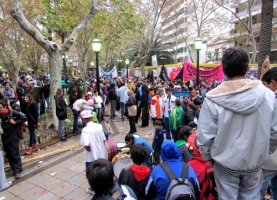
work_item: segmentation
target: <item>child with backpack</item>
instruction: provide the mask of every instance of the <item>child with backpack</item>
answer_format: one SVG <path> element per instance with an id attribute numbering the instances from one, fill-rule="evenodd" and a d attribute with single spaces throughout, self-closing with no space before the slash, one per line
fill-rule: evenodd
<path id="1" fill-rule="evenodd" d="M 197 145 L 197 141 L 196 134 L 192 134 L 188 139 L 188 145 L 194 156 L 188 163 L 195 171 L 199 182 L 200 188 L 200 196 L 199 200 L 216 200 L 219 198 L 218 197 L 215 180 L 214 177 L 214 170 L 212 165 L 210 162 L 203 159 L 200 153 L 199 147 Z"/>
<path id="2" fill-rule="evenodd" d="M 187 144 L 188 144 L 187 141 L 189 137 L 192 133 L 192 128 L 188 126 L 179 126 L 176 132 L 175 136 L 174 141 L 176 144 L 182 156 L 182 161 L 186 163 L 188 163 L 191 159 L 193 155 L 192 154 L 188 149 Z"/>

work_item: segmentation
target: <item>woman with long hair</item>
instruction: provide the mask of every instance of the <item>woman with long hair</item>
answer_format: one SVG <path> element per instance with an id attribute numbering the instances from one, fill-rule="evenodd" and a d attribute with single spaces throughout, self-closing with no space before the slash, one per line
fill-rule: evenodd
<path id="1" fill-rule="evenodd" d="M 56 114 L 58 118 L 59 122 L 59 128 L 58 126 L 59 131 L 60 141 L 66 141 L 67 139 L 65 138 L 64 129 L 64 120 L 67 119 L 67 112 L 66 103 L 63 97 L 63 92 L 62 88 L 58 88 L 56 94 L 54 98 L 55 98 L 56 108 Z"/>
<path id="2" fill-rule="evenodd" d="M 150 91 L 147 85 L 145 84 L 143 84 L 141 88 L 142 93 L 141 93 L 139 105 L 140 109 L 139 109 L 142 113 L 142 118 L 141 116 L 142 121 L 142 125 L 140 126 L 141 128 L 146 127 L 149 125 L 149 117 L 148 108 L 150 103 L 149 99 L 149 95 Z M 140 115 L 140 112 L 137 113 Z"/>
<path id="3" fill-rule="evenodd" d="M 138 89 L 140 85 L 138 82 L 137 84 L 133 84 L 132 89 L 132 90 L 134 93 L 136 100 L 136 104 L 138 108 L 138 103 L 140 100 L 140 94 Z M 135 123 L 138 123 L 138 116 L 136 116 L 135 119 Z"/>
<path id="4" fill-rule="evenodd" d="M 30 135 L 30 139 L 29 148 L 26 153 L 29 154 L 31 154 L 33 150 L 37 148 L 36 137 L 35 133 L 35 129 L 38 128 L 39 124 L 38 123 L 38 110 L 37 103 L 35 102 L 33 97 L 29 94 L 25 94 L 24 98 L 23 96 L 22 107 L 22 111 L 26 116 L 28 120 L 28 128 Z"/>
<path id="5" fill-rule="evenodd" d="M 74 88 L 72 88 L 70 93 L 69 100 L 70 105 L 69 106 L 72 110 L 72 112 L 74 117 L 73 128 L 73 134 L 78 134 L 79 130 L 78 132 L 78 117 L 80 113 L 80 111 L 75 110 L 74 108 L 73 110 L 73 105 L 76 100 L 78 99 L 77 94 L 77 90 Z"/>
<path id="6" fill-rule="evenodd" d="M 130 128 L 130 131 L 126 134 L 135 134 L 133 133 L 137 132 L 135 124 L 135 117 L 137 116 L 129 116 L 128 111 L 128 107 L 132 106 L 137 104 L 136 101 L 135 95 L 133 91 L 128 91 L 127 94 L 129 98 L 128 99 L 125 105 L 125 114 L 123 115 L 128 116 Z"/>

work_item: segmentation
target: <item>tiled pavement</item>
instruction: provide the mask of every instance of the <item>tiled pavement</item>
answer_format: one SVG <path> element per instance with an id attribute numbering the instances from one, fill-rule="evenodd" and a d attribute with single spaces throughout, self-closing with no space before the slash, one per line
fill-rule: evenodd
<path id="1" fill-rule="evenodd" d="M 92 195 L 86 194 L 85 189 L 89 187 L 85 175 L 85 157 L 83 148 L 80 146 L 74 149 L 68 148 L 69 150 L 53 156 L 46 157 L 42 156 L 47 153 L 54 152 L 60 149 L 79 143 L 80 136 L 79 135 L 69 139 L 67 142 L 59 143 L 44 150 L 42 150 L 37 154 L 33 156 L 39 156 L 39 159 L 31 163 L 23 165 L 23 170 L 22 177 L 16 181 L 12 175 L 13 174 L 7 174 L 7 180 L 13 182 L 11 187 L 1 192 L 0 193 L 0 200 L 11 200 L 9 199 L 18 200 L 16 199 L 31 200 L 35 199 L 42 200 L 59 200 L 63 199 L 70 200 L 87 200 L 92 198 Z M 120 113 L 116 112 L 117 117 L 111 121 L 108 117 L 102 122 L 104 130 L 107 130 L 109 125 L 112 130 L 113 134 L 111 137 L 117 142 L 124 142 L 124 138 L 127 132 L 129 132 L 129 123 L 127 118 L 123 123 L 120 117 Z M 152 125 L 151 121 L 149 126 L 145 128 L 140 128 L 141 120 L 137 125 L 137 134 L 149 141 L 151 145 L 152 135 Z M 30 158 L 24 158 L 25 160 Z"/>

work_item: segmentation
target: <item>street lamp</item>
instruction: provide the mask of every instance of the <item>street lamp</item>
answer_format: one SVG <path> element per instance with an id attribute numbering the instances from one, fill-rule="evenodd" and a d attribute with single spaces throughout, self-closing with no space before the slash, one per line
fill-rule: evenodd
<path id="1" fill-rule="evenodd" d="M 194 42 L 195 48 L 197 51 L 197 67 L 196 82 L 198 88 L 199 85 L 199 51 L 201 50 L 202 46 L 202 42 L 203 42 L 200 38 L 196 38 Z"/>
<path id="2" fill-rule="evenodd" d="M 100 53 L 101 45 L 101 41 L 98 39 L 94 39 L 92 42 L 92 48 L 94 53 L 95 51 L 96 55 L 96 76 L 97 82 L 96 82 L 98 94 L 100 95 L 100 87 L 99 72 L 99 68 L 98 55 L 99 51 Z"/>
<path id="3" fill-rule="evenodd" d="M 127 66 L 127 80 L 128 78 L 128 70 L 129 60 L 127 58 L 125 62 Z"/>
<path id="4" fill-rule="evenodd" d="M 65 72 L 67 71 L 66 62 L 68 60 L 68 56 L 64 54 L 63 56 L 62 54 L 63 66 L 63 71 L 64 75 L 68 74 Z"/>

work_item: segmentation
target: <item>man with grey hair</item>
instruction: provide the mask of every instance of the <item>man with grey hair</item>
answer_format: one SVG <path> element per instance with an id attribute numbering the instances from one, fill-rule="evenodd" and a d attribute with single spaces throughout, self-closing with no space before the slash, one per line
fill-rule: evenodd
<path id="1" fill-rule="evenodd" d="M 164 93 L 164 89 L 162 88 L 158 88 L 156 92 L 156 95 L 152 98 L 151 103 L 150 115 L 153 121 L 158 120 L 159 120 L 163 123 L 164 110 L 163 99 Z"/>

